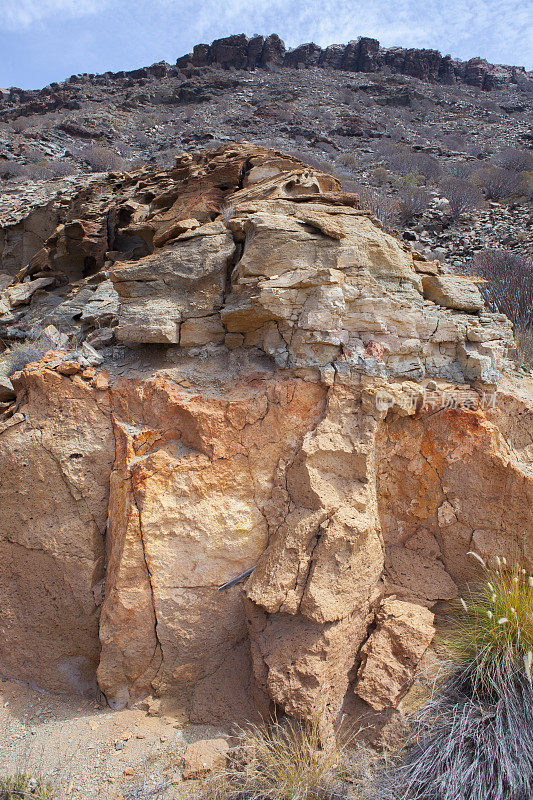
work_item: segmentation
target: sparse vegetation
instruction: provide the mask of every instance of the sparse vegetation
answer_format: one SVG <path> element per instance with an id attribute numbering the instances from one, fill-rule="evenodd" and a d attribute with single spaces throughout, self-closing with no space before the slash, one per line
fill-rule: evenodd
<path id="1" fill-rule="evenodd" d="M 54 800 L 56 795 L 49 783 L 38 777 L 31 777 L 22 773 L 7 777 L 0 777 L 0 800 L 22 800 L 25 798 L 31 798 L 34 800 Z"/>
<path id="2" fill-rule="evenodd" d="M 489 166 L 480 170 L 474 174 L 474 180 L 483 190 L 487 199 L 499 201 L 510 197 L 520 191 L 521 180 L 516 172 L 501 167 Z"/>
<path id="3" fill-rule="evenodd" d="M 533 262 L 523 256 L 505 250 L 489 249 L 476 254 L 467 268 L 469 274 L 481 276 L 486 282 L 478 285 L 489 308 L 494 311 L 505 314 L 513 323 L 517 334 L 518 350 L 518 361 L 525 366 L 533 367 Z"/>
<path id="4" fill-rule="evenodd" d="M 425 211 L 429 204 L 431 196 L 429 192 L 423 188 L 409 187 L 399 191 L 399 200 L 398 207 L 400 220 L 404 223 L 411 220 L 416 216 L 421 214 Z"/>
<path id="5" fill-rule="evenodd" d="M 48 350 L 52 349 L 56 350 L 57 346 L 47 337 L 42 332 L 39 337 L 33 340 L 27 340 L 23 342 L 10 343 L 9 348 L 0 354 L 0 375 L 10 377 L 16 372 L 24 368 L 29 363 L 40 360 Z"/>
<path id="6" fill-rule="evenodd" d="M 84 148 L 81 152 L 81 156 L 94 172 L 105 172 L 115 170 L 122 170 L 125 166 L 125 161 L 116 151 L 104 146 L 99 145 Z"/>
<path id="7" fill-rule="evenodd" d="M 478 554 L 471 554 L 483 564 L 484 578 L 457 606 L 456 613 L 444 639 L 452 658 L 452 670 L 416 719 L 413 736 L 398 765 L 383 772 L 375 782 L 375 800 L 515 800 L 524 800 L 533 794 L 533 690 L 532 681 L 533 643 L 533 578 L 517 566 L 508 567 L 503 558 L 495 569 L 488 569 Z"/>
<path id="8" fill-rule="evenodd" d="M 229 766 L 188 789 L 187 783 L 183 784 L 183 796 L 189 800 L 225 800 L 229 797 L 239 797 L 248 800 L 335 800 L 349 796 L 355 799 L 362 796 L 363 778 L 368 766 L 366 755 L 362 750 L 354 751 L 349 748 L 348 742 L 334 743 L 325 748 L 322 742 L 320 714 L 316 713 L 310 721 L 278 720 L 258 725 L 251 725 L 240 731 L 236 748 Z"/>
<path id="9" fill-rule="evenodd" d="M 446 180 L 441 183 L 441 188 L 449 202 L 450 213 L 453 217 L 457 217 L 464 212 L 472 210 L 482 202 L 482 195 L 479 189 L 467 180 L 456 178 Z"/>
<path id="10" fill-rule="evenodd" d="M 349 191 L 354 191 L 359 195 L 360 207 L 369 211 L 374 214 L 376 218 L 380 220 L 386 230 L 390 230 L 394 228 L 398 221 L 398 205 L 392 198 L 388 196 L 384 190 L 375 189 L 355 183 L 349 186 L 343 181 L 343 186 Z"/>

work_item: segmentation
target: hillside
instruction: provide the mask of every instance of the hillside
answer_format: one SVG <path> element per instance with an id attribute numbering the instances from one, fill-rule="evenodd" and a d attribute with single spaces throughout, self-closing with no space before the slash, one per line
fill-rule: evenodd
<path id="1" fill-rule="evenodd" d="M 181 152 L 238 139 L 281 149 L 339 178 L 347 189 L 369 188 L 361 197 L 392 231 L 408 229 L 407 237 L 426 255 L 444 260 L 452 269 L 485 248 L 503 248 L 530 258 L 533 250 L 532 215 L 533 172 L 532 131 L 533 97 L 530 78 L 518 68 L 505 68 L 506 80 L 478 81 L 469 67 L 455 65 L 451 83 L 442 83 L 442 74 L 419 66 L 433 51 L 393 51 L 376 50 L 374 62 L 346 62 L 350 46 L 341 49 L 345 57 L 336 63 L 308 45 L 277 57 L 283 49 L 276 37 L 268 37 L 262 45 L 262 64 L 258 67 L 242 58 L 242 37 L 231 37 L 178 59 L 178 65 L 158 64 L 126 73 L 75 76 L 39 91 L 9 90 L 0 101 L 0 186 L 6 209 L 18 205 L 28 193 L 53 190 L 38 181 L 109 169 L 128 169 L 142 162 L 170 166 Z M 443 215 L 448 206 L 439 202 L 451 193 L 456 195 L 457 214 Z M 246 46 L 251 53 L 254 38 Z M 371 72 L 352 71 L 364 67 Z"/>

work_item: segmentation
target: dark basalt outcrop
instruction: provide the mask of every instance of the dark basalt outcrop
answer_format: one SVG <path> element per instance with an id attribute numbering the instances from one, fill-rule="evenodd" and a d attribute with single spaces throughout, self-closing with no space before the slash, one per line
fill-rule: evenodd
<path id="1" fill-rule="evenodd" d="M 242 34 L 237 34 L 216 40 L 211 45 L 199 44 L 194 47 L 193 52 L 178 59 L 176 63 L 181 67 L 191 64 L 195 66 L 217 65 L 228 68 L 247 69 L 280 67 L 305 68 L 319 67 L 357 72 L 389 72 L 408 75 L 428 82 L 449 84 L 464 83 L 488 90 L 502 88 L 527 76 L 524 67 L 491 64 L 484 59 L 476 57 L 464 62 L 430 49 L 383 48 L 377 39 L 362 37 L 343 46 L 336 44 L 323 48 L 313 43 L 303 44 L 288 51 L 279 36 L 272 34 L 265 38 L 258 35 L 249 38 Z"/>

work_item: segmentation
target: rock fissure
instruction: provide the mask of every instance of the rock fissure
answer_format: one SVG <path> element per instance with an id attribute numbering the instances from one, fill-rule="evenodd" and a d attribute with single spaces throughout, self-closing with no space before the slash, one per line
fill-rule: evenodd
<path id="1" fill-rule="evenodd" d="M 152 574 L 149 565 L 146 553 L 146 549 L 145 538 L 143 534 L 142 512 L 136 497 L 135 486 L 131 475 L 129 479 L 131 487 L 131 495 L 138 517 L 140 543 L 141 547 L 143 562 L 149 586 L 154 619 L 154 634 L 156 646 L 154 654 L 158 647 L 161 653 L 161 658 L 163 658 L 163 652 L 158 635 L 158 629 L 157 608 L 152 580 Z"/>

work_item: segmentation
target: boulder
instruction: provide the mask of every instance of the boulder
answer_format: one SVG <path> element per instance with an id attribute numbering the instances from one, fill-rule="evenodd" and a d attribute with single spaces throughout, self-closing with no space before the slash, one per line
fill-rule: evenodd
<path id="1" fill-rule="evenodd" d="M 182 758 L 183 769 L 182 776 L 184 780 L 197 779 L 213 773 L 225 767 L 230 749 L 228 741 L 222 738 L 206 739 L 194 742 L 188 745 Z"/>
<path id="2" fill-rule="evenodd" d="M 423 277 L 422 281 L 424 297 L 444 307 L 473 313 L 483 310 L 484 301 L 478 288 L 472 280 L 464 277 L 448 275 Z"/>
<path id="3" fill-rule="evenodd" d="M 16 398 L 16 394 L 11 381 L 10 378 L 4 375 L 0 375 L 0 402 L 7 402 Z"/>
<path id="4" fill-rule="evenodd" d="M 396 704 L 411 684 L 415 668 L 432 641 L 435 631 L 433 624 L 433 615 L 428 609 L 416 604 L 403 602 L 392 598 L 386 598 L 382 603 L 376 617 L 376 628 L 362 648 L 362 662 L 354 690 L 359 697 L 364 700 L 377 711 L 381 711 Z"/>

